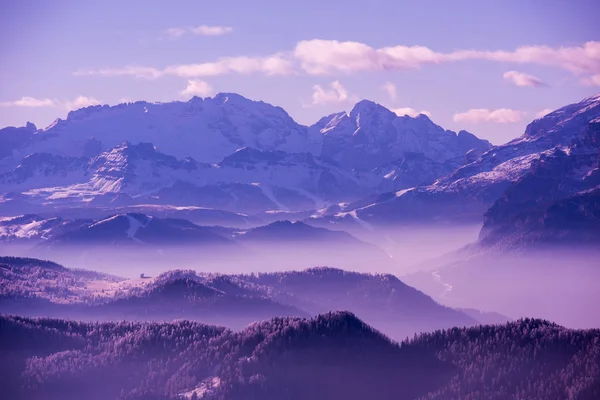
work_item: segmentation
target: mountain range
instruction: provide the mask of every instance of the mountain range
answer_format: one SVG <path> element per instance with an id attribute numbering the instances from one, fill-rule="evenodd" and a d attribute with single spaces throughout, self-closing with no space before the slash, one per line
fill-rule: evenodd
<path id="1" fill-rule="evenodd" d="M 355 400 L 376 397 L 380 399 L 503 399 L 508 398 L 592 400 L 600 395 L 600 354 L 598 330 L 570 330 L 543 320 L 526 319 L 504 324 L 452 329 L 423 334 L 399 343 L 393 342 L 349 312 L 331 312 L 311 318 L 276 318 L 253 324 L 239 332 L 191 321 L 142 323 L 133 322 L 88 323 L 58 319 L 35 319 L 0 315 L 0 372 L 5 379 L 0 380 L 0 391 L 9 398 L 45 399 L 138 400 L 168 400 L 315 399 L 341 398 Z"/>
<path id="2" fill-rule="evenodd" d="M 339 225 L 343 227 L 365 225 L 380 226 L 417 223 L 417 224 L 447 222 L 461 223 L 481 221 L 483 215 L 490 209 L 486 217 L 486 227 L 482 233 L 482 239 L 486 236 L 487 229 L 493 220 L 493 215 L 499 207 L 495 202 L 510 201 L 508 193 L 512 192 L 514 184 L 526 188 L 525 177 L 531 175 L 530 171 L 544 164 L 556 165 L 561 163 L 556 156 L 563 153 L 572 165 L 568 167 L 558 165 L 553 173 L 556 179 L 570 179 L 571 189 L 558 189 L 559 183 L 542 191 L 546 199 L 561 200 L 564 196 L 563 190 L 573 194 L 577 186 L 573 182 L 589 174 L 579 190 L 592 190 L 598 187 L 597 174 L 597 158 L 599 147 L 597 136 L 597 121 L 600 116 L 600 94 L 583 100 L 579 103 L 568 105 L 530 123 L 522 136 L 503 145 L 491 147 L 480 155 L 467 160 L 453 171 L 440 177 L 431 185 L 423 185 L 385 193 L 375 193 L 360 200 L 334 207 L 330 211 L 312 218 L 310 223 L 322 226 Z M 571 177 L 563 177 L 563 167 L 569 169 Z M 575 171 L 577 162 L 581 164 L 581 171 Z M 531 188 L 530 192 L 541 193 Z M 504 221 L 511 226 L 512 222 Z"/>
<path id="3" fill-rule="evenodd" d="M 282 108 L 224 92 L 212 98 L 193 98 L 187 102 L 157 103 L 139 102 L 108 106 L 93 106 L 78 110 L 40 131 L 32 123 L 20 128 L 0 129 L 0 213 L 8 217 L 33 213 L 51 217 L 97 218 L 122 211 L 151 210 L 170 216 L 177 210 L 213 210 L 213 217 L 221 213 L 226 222 L 210 219 L 217 226 L 255 226 L 283 219 L 300 220 L 310 225 L 342 230 L 413 224 L 478 223 L 485 219 L 481 243 L 504 241 L 496 235 L 503 230 L 493 226 L 499 218 L 511 226 L 525 219 L 505 218 L 502 203 L 515 201 L 515 187 L 524 186 L 541 164 L 560 170 L 562 151 L 574 168 L 585 161 L 590 175 L 582 186 L 569 183 L 573 190 L 550 188 L 540 207 L 548 206 L 549 221 L 565 220 L 561 213 L 573 213 L 576 202 L 590 209 L 576 218 L 595 218 L 595 190 L 598 186 L 593 167 L 598 144 L 593 132 L 600 116 L 600 94 L 558 109 L 530 123 L 522 136 L 498 147 L 465 131 L 454 133 L 435 124 L 426 116 L 398 116 L 381 105 L 363 99 L 349 111 L 326 116 L 310 127 L 297 124 Z M 556 222 L 537 224 L 557 231 Z M 575 196 L 567 205 L 566 195 Z"/>
<path id="4" fill-rule="evenodd" d="M 404 188 L 408 185 L 429 183 L 464 163 L 466 153 L 478 154 L 489 148 L 490 144 L 465 131 L 456 133 L 442 129 L 424 115 L 413 118 L 406 116 L 400 117 L 378 104 L 365 100 L 356 104 L 351 112 L 331 115 L 308 127 L 296 124 L 283 109 L 228 93 L 221 93 L 212 98 L 194 98 L 187 102 L 157 103 L 138 102 L 113 106 L 93 106 L 71 112 L 65 120 L 58 120 L 46 129 L 38 130 L 32 123 L 22 128 L 7 128 L 0 130 L 0 184 L 3 194 L 3 213 L 39 212 L 39 208 L 104 207 L 151 204 L 211 207 L 235 212 L 254 213 L 270 210 L 301 210 L 316 209 L 339 202 L 358 199 L 384 187 Z"/>
<path id="5" fill-rule="evenodd" d="M 196 273 L 190 270 L 175 270 L 163 273 L 154 278 L 146 277 L 127 279 L 86 270 L 70 269 L 56 263 L 28 258 L 0 257 L 0 313 L 33 316 L 48 316 L 96 321 L 101 320 L 122 320 L 153 321 L 171 320 L 183 318 L 240 329 L 252 322 L 270 318 L 291 316 L 306 317 L 334 310 L 349 310 L 395 339 L 401 340 L 416 333 L 455 326 L 470 326 L 478 324 L 478 320 L 464 312 L 442 306 L 423 293 L 407 285 L 391 274 L 366 274 L 325 267 L 313 268 L 301 271 L 253 274 Z M 488 314 L 480 313 L 480 318 L 486 318 Z"/>

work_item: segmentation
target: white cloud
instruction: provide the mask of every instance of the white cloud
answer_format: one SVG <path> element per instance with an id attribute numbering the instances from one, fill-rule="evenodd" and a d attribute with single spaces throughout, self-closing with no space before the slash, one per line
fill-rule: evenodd
<path id="1" fill-rule="evenodd" d="M 205 81 L 195 80 L 188 80 L 187 87 L 180 93 L 184 96 L 196 96 L 205 97 L 209 96 L 213 93 L 213 89 L 211 85 Z"/>
<path id="2" fill-rule="evenodd" d="M 173 39 L 177 39 L 185 35 L 186 31 L 186 29 L 184 28 L 170 28 L 165 31 L 165 32 L 169 38 Z"/>
<path id="3" fill-rule="evenodd" d="M 595 76 L 600 73 L 600 41 L 591 41 L 579 46 L 553 48 L 548 46 L 528 46 L 520 47 L 513 51 L 499 51 L 459 50 L 447 53 L 438 52 L 422 46 L 406 46 L 402 45 L 377 49 L 358 42 L 343 42 L 332 40 L 317 40 L 302 41 L 297 44 L 294 51 L 294 57 L 299 61 L 302 68 L 306 73 L 316 75 L 321 74 L 350 73 L 364 71 L 378 71 L 416 69 L 426 64 L 436 64 L 476 59 L 517 64 L 533 64 L 554 66 L 562 68 L 580 76 Z"/>
<path id="4" fill-rule="evenodd" d="M 155 68 L 139 66 L 126 66 L 122 68 L 107 68 L 95 70 L 80 70 L 73 73 L 76 76 L 96 76 L 109 77 L 130 76 L 139 78 L 154 79 L 162 76 L 163 72 Z"/>
<path id="5" fill-rule="evenodd" d="M 513 64 L 525 64 L 553 66 L 569 71 L 578 77 L 582 83 L 593 85 L 600 84 L 600 41 L 591 41 L 579 46 L 564 47 L 534 46 L 519 47 L 513 51 L 467 50 L 458 50 L 451 52 L 438 52 L 423 46 L 408 46 L 402 45 L 379 48 L 374 48 L 363 43 L 346 41 L 324 40 L 301 40 L 291 52 L 282 52 L 263 57 L 236 56 L 219 58 L 215 61 L 195 64 L 173 65 L 164 69 L 142 66 L 128 66 L 120 68 L 99 69 L 75 72 L 75 75 L 128 76 L 147 78 L 156 78 L 168 75 L 174 75 L 190 78 L 235 73 L 247 74 L 252 73 L 262 73 L 266 75 L 290 75 L 299 70 L 311 75 L 338 74 L 349 74 L 364 71 L 382 71 L 416 69 L 428 64 L 437 64 L 470 60 L 485 60 Z M 525 84 L 534 84 L 534 81 L 512 74 L 516 71 L 509 71 L 508 79 Z M 180 28 L 171 28 L 171 35 L 176 37 L 188 33 Z M 219 33 L 218 29 L 205 29 L 206 27 L 197 31 Z"/>
<path id="6" fill-rule="evenodd" d="M 264 57 L 248 57 L 244 56 L 236 57 L 223 57 L 214 62 L 195 64 L 174 65 L 166 67 L 161 73 L 165 75 L 172 75 L 189 78 L 221 75 L 233 73 L 244 74 L 262 73 L 268 76 L 277 75 L 290 75 L 293 71 L 293 65 L 280 54 L 275 55 Z"/>
<path id="7" fill-rule="evenodd" d="M 55 101 L 47 98 L 45 99 L 38 99 L 31 97 L 26 96 L 14 101 L 8 101 L 0 102 L 0 107 L 51 107 L 56 106 Z"/>
<path id="8" fill-rule="evenodd" d="M 73 100 L 59 101 L 46 98 L 47 99 L 38 99 L 31 97 L 22 97 L 21 99 L 13 101 L 0 102 L 0 107 L 63 107 L 70 111 L 88 106 L 102 104 L 99 100 L 93 97 L 79 96 Z"/>
<path id="9" fill-rule="evenodd" d="M 73 100 L 64 102 L 64 107 L 70 111 L 79 109 L 94 105 L 98 105 L 101 104 L 101 101 L 93 97 L 82 96 L 80 95 Z"/>
<path id="10" fill-rule="evenodd" d="M 542 110 L 537 113 L 536 114 L 536 118 L 541 118 L 555 110 L 548 108 Z"/>
<path id="11" fill-rule="evenodd" d="M 233 28 L 228 26 L 212 26 L 202 25 L 194 28 L 190 28 L 190 31 L 194 34 L 198 35 L 211 36 L 218 36 L 233 32 Z"/>
<path id="12" fill-rule="evenodd" d="M 453 118 L 454 122 L 472 123 L 474 124 L 487 122 L 494 123 L 515 123 L 521 121 L 525 114 L 524 112 L 505 108 L 493 110 L 485 109 L 471 109 L 465 112 L 455 114 Z"/>
<path id="13" fill-rule="evenodd" d="M 508 71 L 503 74 L 504 79 L 511 82 L 517 86 L 526 87 L 541 87 L 548 86 L 542 80 L 534 76 L 528 74 L 515 71 Z"/>
<path id="14" fill-rule="evenodd" d="M 349 73 L 362 71 L 408 69 L 418 68 L 421 64 L 429 62 L 438 62 L 436 53 L 427 48 L 419 46 L 408 47 L 404 46 L 389 47 L 380 49 L 375 49 L 365 44 L 357 42 L 342 42 L 334 40 L 316 40 L 304 40 L 297 44 L 294 50 L 294 57 L 301 63 L 301 67 L 308 73 L 314 75 L 340 73 Z"/>
<path id="15" fill-rule="evenodd" d="M 394 83 L 390 82 L 386 82 L 382 87 L 384 90 L 388 95 L 392 101 L 396 100 L 397 96 L 397 89 Z"/>
<path id="16" fill-rule="evenodd" d="M 403 116 L 407 115 L 414 118 L 420 114 L 423 114 L 431 118 L 431 114 L 429 111 L 423 110 L 419 111 L 413 108 L 407 107 L 403 107 L 405 108 L 393 108 L 391 109 L 395 114 L 399 116 Z"/>
<path id="17" fill-rule="evenodd" d="M 232 32 L 234 28 L 227 26 L 214 26 L 202 25 L 197 27 L 176 27 L 167 29 L 165 32 L 168 37 L 172 39 L 178 39 L 182 37 L 187 34 L 199 35 L 204 36 L 218 36 L 227 34 Z"/>
<path id="18" fill-rule="evenodd" d="M 281 75 L 290 75 L 294 72 L 292 63 L 281 54 L 275 54 L 265 57 L 249 57 L 245 56 L 233 57 L 224 57 L 212 62 L 193 64 L 170 65 L 163 69 L 158 69 L 150 67 L 134 66 L 129 66 L 122 68 L 114 68 L 94 70 L 86 70 L 76 71 L 73 75 L 82 76 L 103 76 L 107 77 L 124 76 L 130 76 L 138 78 L 153 79 L 169 75 L 187 78 L 192 78 L 214 76 L 234 73 L 243 74 L 251 74 L 260 73 L 268 76 Z"/>
<path id="19" fill-rule="evenodd" d="M 348 103 L 352 101 L 357 98 L 354 96 L 350 96 L 347 90 L 340 82 L 336 80 L 329 85 L 329 89 L 324 88 L 319 85 L 314 85 L 311 105 L 343 104 Z"/>
<path id="20" fill-rule="evenodd" d="M 600 73 L 595 75 L 594 75 L 587 78 L 584 78 L 581 80 L 582 84 L 586 85 L 587 86 L 600 86 Z"/>

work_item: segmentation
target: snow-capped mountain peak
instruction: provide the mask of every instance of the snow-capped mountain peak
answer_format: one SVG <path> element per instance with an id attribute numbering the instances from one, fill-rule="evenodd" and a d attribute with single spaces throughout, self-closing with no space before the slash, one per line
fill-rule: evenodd
<path id="1" fill-rule="evenodd" d="M 415 118 L 408 116 L 399 117 L 393 112 L 379 104 L 366 100 L 362 100 L 354 106 L 349 114 L 341 113 L 333 114 L 326 119 L 321 120 L 311 128 L 323 133 L 323 144 L 322 155 L 339 163 L 346 168 L 354 168 L 367 170 L 383 166 L 401 158 L 408 153 L 419 153 L 438 162 L 462 156 L 473 148 L 482 151 L 492 146 L 487 142 L 465 132 L 458 136 L 455 132 L 447 131 L 435 124 L 424 114 Z"/>

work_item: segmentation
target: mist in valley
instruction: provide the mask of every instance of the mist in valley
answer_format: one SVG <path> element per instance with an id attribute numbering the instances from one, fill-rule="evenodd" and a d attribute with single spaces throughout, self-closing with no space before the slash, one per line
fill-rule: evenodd
<path id="1" fill-rule="evenodd" d="M 419 1 L 343 2 L 198 2 L 81 2 L 0 1 L 2 56 L 0 106 L 0 400 L 458 400 L 600 400 L 600 74 L 600 41 L 593 1 L 545 2 Z"/>
<path id="2" fill-rule="evenodd" d="M 2 255 L 40 258 L 54 261 L 67 267 L 95 271 L 134 280 L 142 276 L 150 279 L 170 270 L 192 270 L 197 272 L 229 275 L 300 271 L 315 267 L 328 267 L 348 271 L 370 274 L 391 274 L 429 296 L 442 305 L 459 309 L 473 309 L 489 313 L 498 313 L 508 319 L 528 317 L 546 319 L 571 328 L 600 328 L 600 314 L 594 302 L 600 297 L 598 259 L 600 253 L 591 248 L 548 248 L 544 250 L 504 251 L 481 248 L 476 243 L 480 225 L 438 225 L 390 228 L 353 229 L 347 232 L 338 227 L 330 230 L 343 235 L 318 239 L 307 237 L 274 237 L 271 232 L 246 240 L 242 230 L 238 231 L 240 240 L 222 245 L 178 244 L 151 246 L 140 243 L 126 244 L 65 244 L 51 246 L 2 243 Z M 212 227 L 217 233 L 221 228 Z"/>

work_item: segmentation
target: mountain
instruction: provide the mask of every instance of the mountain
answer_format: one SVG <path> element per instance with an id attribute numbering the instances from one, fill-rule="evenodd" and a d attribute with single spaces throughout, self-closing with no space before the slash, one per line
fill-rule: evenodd
<path id="1" fill-rule="evenodd" d="M 159 276 L 147 286 L 135 289 L 126 295 L 101 304 L 85 308 L 86 319 L 120 320 L 125 319 L 138 321 L 142 320 L 153 321 L 182 319 L 183 318 L 200 321 L 204 323 L 227 326 L 232 329 L 241 329 L 250 323 L 274 317 L 296 316 L 307 317 L 308 313 L 295 307 L 276 302 L 259 292 L 242 287 L 235 281 L 226 276 L 205 279 L 196 275 L 193 271 L 170 271 Z"/>
<path id="2" fill-rule="evenodd" d="M 29 122 L 23 127 L 8 127 L 0 129 L 0 161 L 5 158 L 12 156 L 14 151 L 16 151 L 30 144 L 34 140 L 34 135 L 38 130 L 36 126 L 33 123 Z"/>
<path id="3" fill-rule="evenodd" d="M 194 98 L 187 102 L 157 103 L 139 102 L 108 106 L 93 106 L 70 112 L 66 120 L 60 120 L 40 131 L 32 123 L 22 128 L 7 128 L 0 130 L 0 142 L 5 150 L 0 155 L 0 213 L 14 215 L 54 210 L 58 213 L 69 212 L 74 208 L 114 208 L 152 204 L 170 206 L 214 208 L 231 212 L 253 214 L 272 210 L 301 211 L 320 209 L 329 205 L 357 200 L 374 192 L 428 184 L 449 173 L 489 147 L 489 143 L 463 131 L 456 133 L 444 130 L 425 117 L 399 117 L 383 107 L 367 101 L 360 101 L 350 113 L 327 117 L 310 127 L 296 124 L 283 109 L 228 93 L 221 93 L 212 98 Z M 355 165 L 345 160 L 364 160 L 365 165 Z"/>
<path id="4" fill-rule="evenodd" d="M 53 262 L 31 258 L 11 257 L 0 257 L 0 313 L 16 314 L 32 316 L 51 316 L 81 318 L 86 314 L 72 307 L 73 304 L 92 304 L 115 294 L 110 291 L 106 291 L 102 289 L 119 286 L 125 279 L 110 275 L 87 270 L 70 269 Z"/>
<path id="5" fill-rule="evenodd" d="M 36 215 L 31 214 L 14 217 L 4 217 L 0 218 L 0 241 L 5 242 L 35 242 L 48 240 L 55 236 L 74 230 L 92 222 L 89 220 L 67 220 L 57 217 L 46 218 Z"/>
<path id="6" fill-rule="evenodd" d="M 124 142 L 92 158 L 58 156 L 47 153 L 34 153 L 24 158 L 15 169 L 0 174 L 0 184 L 7 192 L 23 192 L 29 201 L 57 207 L 122 206 L 141 204 L 154 204 L 219 208 L 231 211 L 256 212 L 274 209 L 311 209 L 341 198 L 354 198 L 366 192 L 358 178 L 336 166 L 316 158 L 309 153 L 296 154 L 279 151 L 264 151 L 248 148 L 239 149 L 216 164 L 203 164 L 189 158 L 180 160 L 160 152 L 150 143 L 133 144 Z"/>
<path id="7" fill-rule="evenodd" d="M 378 187 L 378 191 L 383 193 L 432 184 L 440 178 L 450 174 L 481 152 L 477 150 L 473 149 L 464 155 L 446 160 L 442 162 L 433 160 L 420 153 L 407 153 L 401 158 L 383 166 L 378 167 L 374 170 L 378 175 L 382 175 L 383 179 Z"/>
<path id="8" fill-rule="evenodd" d="M 570 330 L 546 321 L 527 319 L 500 325 L 450 329 L 417 336 L 400 344 L 394 343 L 349 312 L 333 312 L 310 318 L 277 318 L 252 325 L 239 332 L 188 321 L 152 323 L 118 322 L 101 324 L 52 319 L 33 319 L 0 315 L 0 348 L 2 352 L 0 390 L 9 398 L 38 400 L 51 398 L 72 399 L 141 399 L 173 400 L 177 398 L 224 400 L 253 399 L 274 400 L 283 398 L 296 400 L 341 398 L 348 399 L 436 399 L 441 400 L 478 398 L 495 399 L 513 398 L 591 400 L 600 396 L 600 354 L 598 330 Z"/>
<path id="9" fill-rule="evenodd" d="M 390 256 L 379 247 L 369 242 L 361 240 L 346 232 L 318 227 L 314 227 L 299 221 L 293 222 L 284 220 L 274 222 L 270 224 L 245 230 L 218 230 L 219 234 L 228 234 L 237 242 L 252 251 L 253 255 L 245 259 L 246 265 L 264 271 L 271 271 L 281 269 L 280 265 L 285 265 L 285 269 L 304 269 L 317 265 L 325 265 L 352 270 L 367 272 L 371 270 L 369 265 L 377 264 L 379 270 L 391 270 L 395 267 Z"/>
<path id="10" fill-rule="evenodd" d="M 360 245 L 361 242 L 348 233 L 340 231 L 332 231 L 322 228 L 316 228 L 299 221 L 295 222 L 285 221 L 272 222 L 271 224 L 236 233 L 239 240 L 251 242 L 265 242 L 270 243 L 289 242 L 296 243 L 300 242 L 343 243 L 347 244 Z"/>
<path id="11" fill-rule="evenodd" d="M 141 214 L 130 213 L 117 215 L 91 223 L 65 233 L 53 236 L 48 242 L 48 246 L 85 245 L 146 245 L 183 246 L 192 244 L 217 246 L 222 245 L 232 245 L 233 243 L 222 236 L 216 234 L 209 228 L 199 226 L 185 220 L 177 219 L 163 219 Z"/>
<path id="12" fill-rule="evenodd" d="M 244 228 L 259 225 L 263 219 L 245 214 L 226 211 L 218 209 L 195 206 L 181 206 L 150 204 L 142 204 L 106 210 L 98 209 L 98 214 L 115 213 L 122 214 L 133 213 L 151 215 L 159 218 L 178 219 L 184 219 L 201 226 L 214 226 L 219 225 L 227 227 L 233 227 Z M 89 215 L 90 211 L 88 208 L 85 212 Z"/>
<path id="13" fill-rule="evenodd" d="M 418 153 L 431 160 L 444 161 L 461 156 L 473 149 L 479 151 L 488 149 L 491 145 L 486 141 L 478 139 L 473 135 L 465 131 L 458 132 L 447 131 L 436 125 L 426 116 L 422 114 L 414 118 L 407 116 L 400 117 L 383 106 L 367 100 L 363 100 L 356 104 L 349 114 L 343 113 L 334 114 L 321 120 L 309 130 L 319 131 L 323 136 L 323 147 L 321 155 L 334 160 L 346 168 L 368 170 L 379 167 L 399 159 L 411 153 Z"/>
<path id="14" fill-rule="evenodd" d="M 332 224 L 346 225 L 359 223 L 386 225 L 410 222 L 422 223 L 429 222 L 479 222 L 482 216 L 504 193 L 512 185 L 529 171 L 540 159 L 548 157 L 575 140 L 582 140 L 588 132 L 590 122 L 600 116 L 600 94 L 564 107 L 530 123 L 522 136 L 506 144 L 492 147 L 475 160 L 459 167 L 452 173 L 441 177 L 429 186 L 421 186 L 367 197 L 361 201 L 348 203 L 333 213 L 321 216 L 312 221 L 315 225 Z"/>
<path id="15" fill-rule="evenodd" d="M 96 220 L 82 219 L 69 220 L 56 217 L 46 218 L 36 215 L 28 215 L 0 218 L 0 242 L 46 243 L 50 245 L 71 245 L 75 244 L 88 245 L 112 245 L 125 244 L 147 245 L 230 244 L 235 241 L 268 245 L 289 243 L 296 245 L 300 243 L 333 245 L 372 246 L 343 231 L 333 231 L 323 228 L 316 228 L 299 221 L 293 222 L 282 220 L 261 226 L 244 229 L 213 226 L 201 226 L 181 218 L 161 218 L 141 213 L 127 213 L 114 215 Z M 148 210 L 153 211 L 155 207 L 145 206 Z"/>
<path id="16" fill-rule="evenodd" d="M 146 277 L 127 279 L 91 271 L 66 268 L 59 264 L 28 258 L 4 257 L 0 259 L 0 299 L 0 313 L 16 313 L 29 316 L 48 316 L 89 320 L 134 320 L 157 321 L 184 318 L 223 325 L 236 330 L 252 322 L 276 316 L 307 316 L 335 310 L 347 310 L 355 313 L 383 332 L 396 339 L 402 339 L 420 332 L 456 326 L 470 326 L 480 323 L 464 313 L 440 305 L 421 292 L 405 284 L 393 275 L 378 275 L 350 272 L 332 268 L 313 268 L 301 271 L 244 275 L 229 275 L 218 273 L 197 273 L 191 270 L 175 270 L 163 273 L 154 278 Z"/>
<path id="17" fill-rule="evenodd" d="M 176 263 L 181 268 L 196 268 L 199 262 L 206 263 L 208 271 L 241 271 L 233 266 L 243 263 L 246 269 L 275 270 L 284 262 L 286 269 L 303 269 L 316 265 L 328 265 L 368 272 L 368 264 L 374 263 L 384 270 L 390 270 L 394 267 L 390 256 L 376 245 L 360 240 L 346 232 L 317 228 L 300 222 L 278 221 L 267 225 L 248 228 L 231 228 L 216 226 L 201 226 L 184 219 L 156 217 L 152 215 L 139 213 L 127 213 L 113 215 L 95 220 L 71 220 L 53 217 L 46 218 L 35 215 L 0 218 L 0 247 L 6 254 L 49 258 L 67 264 L 73 264 L 92 269 L 99 269 L 129 276 L 155 270 L 163 271 L 165 263 Z M 119 251 L 105 251 L 116 247 Z"/>
<path id="18" fill-rule="evenodd" d="M 296 272 L 286 272 L 241 276 L 237 278 L 257 285 L 273 288 L 270 291 L 273 299 L 285 304 L 290 304 L 315 314 L 333 310 L 346 310 L 351 311 L 372 325 L 394 338 L 401 339 L 412 335 L 416 332 L 429 331 L 451 326 L 461 326 L 477 324 L 477 321 L 463 313 L 440 305 L 421 292 L 407 285 L 391 274 L 379 275 L 359 273 L 324 267 L 318 267 Z"/>
<path id="19" fill-rule="evenodd" d="M 281 108 L 262 102 L 254 102 L 234 93 L 221 93 L 212 98 L 203 99 L 196 96 L 187 102 L 156 103 L 140 102 L 120 104 L 116 106 L 92 106 L 70 112 L 65 120 L 60 119 L 44 130 L 36 133 L 33 142 L 15 149 L 23 154 L 42 153 L 74 157 L 88 157 L 110 149 L 126 140 L 134 144 L 151 142 L 163 153 L 179 158 L 189 157 L 206 162 L 213 163 L 244 146 L 266 150 L 280 150 L 291 152 L 306 150 L 318 152 L 318 138 L 313 140 L 305 127 L 299 125 Z"/>
<path id="20" fill-rule="evenodd" d="M 234 329 L 240 329 L 251 323 L 274 317 L 295 316 L 308 317 L 308 313 L 293 306 L 280 303 L 271 299 L 262 291 L 227 276 L 202 277 L 191 271 L 177 270 L 164 273 L 155 278 L 144 278 L 129 280 L 92 271 L 67 268 L 55 263 L 30 258 L 0 257 L 0 281 L 2 285 L 0 292 L 0 312 L 30 316 L 48 316 L 70 318 L 88 321 L 132 320 L 139 321 L 159 321 L 185 318 L 228 327 Z"/>
<path id="21" fill-rule="evenodd" d="M 314 210 L 312 224 L 322 226 L 349 225 L 394 225 L 407 222 L 426 223 L 447 221 L 478 222 L 486 211 L 541 158 L 551 156 L 556 148 L 564 149 L 573 141 L 584 137 L 590 121 L 600 117 L 600 94 L 566 106 L 532 122 L 521 137 L 501 146 L 493 146 L 462 130 L 457 134 L 437 126 L 426 116 L 400 117 L 378 104 L 365 100 L 356 104 L 350 113 L 338 113 L 322 119 L 310 128 L 297 125 L 282 109 L 231 94 L 220 94 L 212 98 L 162 104 L 134 103 L 112 107 L 96 106 L 72 112 L 68 119 L 41 131 L 32 126 L 0 130 L 0 142 L 5 141 L 11 150 L 0 162 L 0 212 L 5 215 L 42 214 L 52 210 L 57 215 L 79 209 L 96 208 L 113 209 L 145 205 L 208 208 L 246 214 L 263 214 L 269 211 L 296 212 Z"/>
<path id="22" fill-rule="evenodd" d="M 566 149 L 557 148 L 534 163 L 528 172 L 510 187 L 505 193 L 485 214 L 483 227 L 480 236 L 480 243 L 487 246 L 498 245 L 504 247 L 543 244 L 549 245 L 564 244 L 599 244 L 600 235 L 600 117 L 589 122 L 585 136 L 574 139 Z"/>

